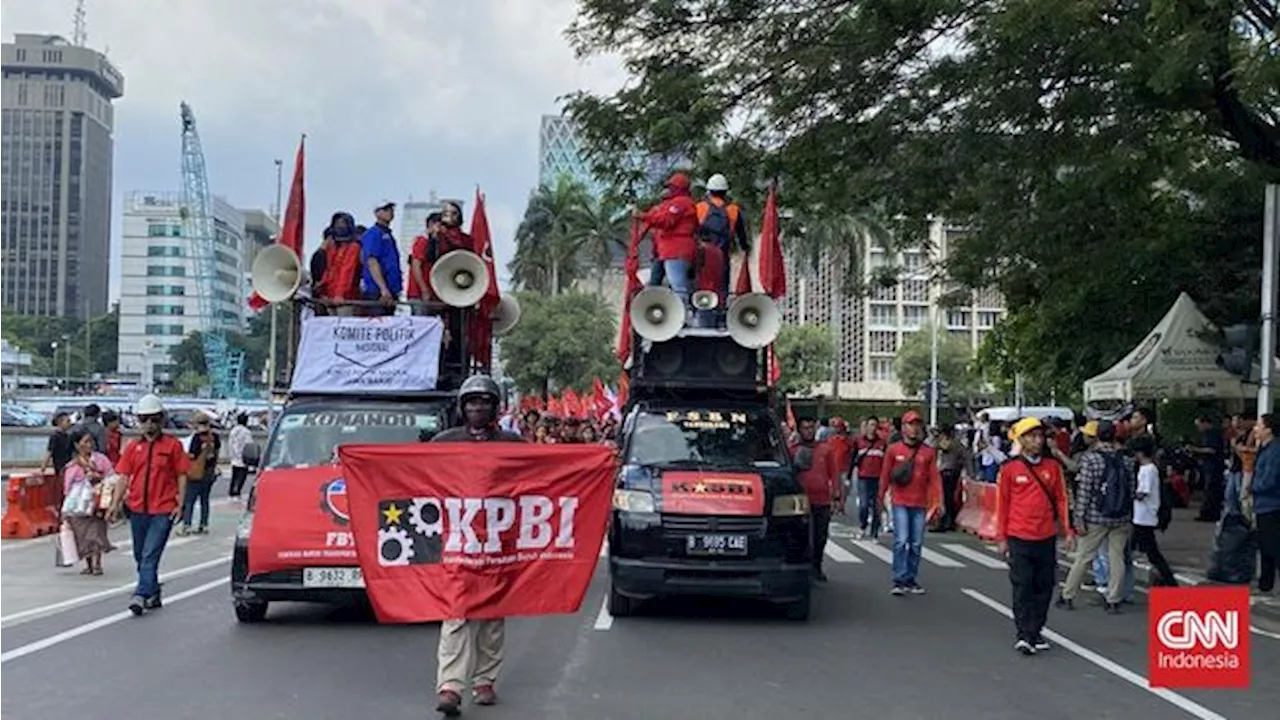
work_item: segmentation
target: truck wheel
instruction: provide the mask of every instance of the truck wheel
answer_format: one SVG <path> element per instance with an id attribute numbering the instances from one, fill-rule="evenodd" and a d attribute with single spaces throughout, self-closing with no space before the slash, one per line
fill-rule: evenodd
<path id="1" fill-rule="evenodd" d="M 797 621 L 805 621 L 809 620 L 811 600 L 810 596 L 807 592 L 800 600 L 795 601 L 785 604 L 784 609 L 785 615 L 787 619 Z"/>
<path id="2" fill-rule="evenodd" d="M 254 600 L 249 601 L 236 601 L 234 607 L 237 620 L 242 623 L 257 623 L 264 620 L 268 610 L 268 604 L 266 601 Z"/>
<path id="3" fill-rule="evenodd" d="M 638 604 L 638 601 L 623 595 L 618 592 L 611 585 L 608 600 L 608 612 L 614 617 L 627 617 L 633 614 Z"/>

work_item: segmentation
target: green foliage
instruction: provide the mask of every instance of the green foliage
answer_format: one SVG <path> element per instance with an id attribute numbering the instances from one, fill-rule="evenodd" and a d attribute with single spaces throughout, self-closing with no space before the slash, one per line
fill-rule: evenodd
<path id="1" fill-rule="evenodd" d="M 191 395 L 197 394 L 209 387 L 209 381 L 206 375 L 191 371 L 186 371 L 177 376 L 173 383 L 173 388 L 177 393 Z"/>
<path id="2" fill-rule="evenodd" d="M 514 281 L 522 289 L 543 294 L 557 294 L 568 290 L 593 269 L 602 284 L 604 270 L 608 269 L 616 252 L 626 247 L 629 220 L 626 210 L 617 200 L 592 197 L 583 185 L 563 175 L 554 186 L 541 186 L 532 193 L 516 235 L 516 253 L 510 265 Z"/>
<path id="3" fill-rule="evenodd" d="M 270 344 L 270 325 L 271 311 L 269 307 L 250 316 L 246 334 L 228 333 L 228 346 L 245 354 L 244 364 L 245 384 L 257 385 L 264 384 L 263 373 L 268 359 Z M 194 331 L 183 338 L 182 342 L 171 348 L 169 362 L 174 365 L 173 372 L 176 377 L 186 374 L 205 375 L 207 371 L 204 355 L 202 332 Z M 277 360 L 282 372 L 286 362 L 288 345 L 288 336 L 293 310 L 291 303 L 281 303 L 278 311 L 277 346 Z"/>
<path id="4" fill-rule="evenodd" d="M 773 348 L 782 374 L 778 382 L 778 391 L 784 395 L 808 395 L 815 384 L 830 380 L 832 362 L 836 353 L 831 331 L 828 326 L 819 324 L 805 325 L 783 325 Z"/>
<path id="5" fill-rule="evenodd" d="M 582 391 L 590 390 L 595 377 L 608 381 L 618 373 L 618 364 L 613 352 L 617 332 L 612 312 L 598 295 L 572 292 L 554 296 L 520 292 L 519 297 L 522 309 L 521 322 L 501 340 L 501 355 L 506 361 L 506 370 L 522 393 L 544 394 L 566 388 Z"/>
<path id="6" fill-rule="evenodd" d="M 67 373 L 67 349 L 70 349 L 70 376 L 79 378 L 97 373 L 112 374 L 117 368 L 119 314 L 118 307 L 113 307 L 109 313 L 91 318 L 88 322 L 72 317 L 25 316 L 6 313 L 0 319 L 0 331 L 6 340 L 32 355 L 32 373 L 61 377 Z M 53 342 L 57 342 L 57 368 L 53 366 L 54 357 Z"/>
<path id="7" fill-rule="evenodd" d="M 1182 289 L 1192 293 L 1213 320 L 1223 324 L 1256 315 L 1263 184 L 1280 180 L 1280 87 L 1276 2 L 1182 2 L 1162 0 L 1102 4 L 1031 0 L 1010 4 L 944 0 L 925 2 L 713 0 L 583 0 L 570 36 L 581 54 L 620 53 L 632 80 L 611 97 L 576 94 L 566 102 L 600 175 L 621 189 L 633 180 L 636 148 L 661 156 L 714 157 L 707 147 L 732 148 L 735 187 L 750 188 L 777 176 L 784 204 L 802 218 L 869 212 L 877 218 L 900 218 L 899 241 L 918 234 L 925 218 L 939 216 L 969 229 L 966 238 L 950 247 L 946 273 L 969 288 L 994 287 L 1006 296 L 1011 315 L 994 349 L 981 354 L 982 371 L 999 385 L 1021 371 L 1029 387 L 1072 388 L 1114 362 L 1146 333 Z"/>
<path id="8" fill-rule="evenodd" d="M 947 384 L 947 397 L 949 401 L 962 402 L 979 395 L 981 391 L 981 381 L 969 371 L 973 353 L 970 343 L 966 340 L 955 337 L 943 330 L 938 338 L 938 377 Z M 932 326 L 922 326 L 915 332 L 908 335 L 899 348 L 894 360 L 894 371 L 904 394 L 910 397 L 920 396 L 921 387 L 927 383 L 931 375 L 932 341 Z"/>

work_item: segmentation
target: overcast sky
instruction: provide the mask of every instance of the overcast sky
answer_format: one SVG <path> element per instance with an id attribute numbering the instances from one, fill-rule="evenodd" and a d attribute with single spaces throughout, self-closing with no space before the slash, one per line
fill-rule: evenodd
<path id="1" fill-rule="evenodd" d="M 307 243 L 312 248 L 332 211 L 346 208 L 367 224 L 378 199 L 426 198 L 430 191 L 467 199 L 467 219 L 477 183 L 484 190 L 502 275 L 513 251 L 512 234 L 537 176 L 538 125 L 541 114 L 559 112 L 558 97 L 580 88 L 611 90 L 623 79 L 617 63 L 579 63 L 562 35 L 576 9 L 571 0 L 87 0 L 88 45 L 106 53 L 125 77 L 125 96 L 115 103 L 113 213 L 113 257 L 118 258 L 122 196 L 128 190 L 180 190 L 180 101 L 192 104 L 203 142 L 211 190 L 237 206 L 267 209 L 275 202 L 275 158 L 286 159 L 285 193 L 300 133 L 307 133 Z M 6 41 L 19 32 L 72 34 L 75 0 L 4 0 L 0 20 Z M 113 262 L 113 298 L 119 263 Z"/>

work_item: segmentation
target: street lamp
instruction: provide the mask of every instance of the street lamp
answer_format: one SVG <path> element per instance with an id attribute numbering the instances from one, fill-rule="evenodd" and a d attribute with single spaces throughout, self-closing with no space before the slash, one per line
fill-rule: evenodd
<path id="1" fill-rule="evenodd" d="M 57 362 L 57 351 L 60 344 L 56 341 L 52 341 L 50 344 L 53 353 L 52 366 L 52 372 L 51 374 L 56 376 L 58 367 Z"/>

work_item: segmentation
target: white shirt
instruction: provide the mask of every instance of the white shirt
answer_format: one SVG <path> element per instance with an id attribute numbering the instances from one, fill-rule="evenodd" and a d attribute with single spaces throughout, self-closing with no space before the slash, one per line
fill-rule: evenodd
<path id="1" fill-rule="evenodd" d="M 1161 501 L 1159 472 L 1154 462 L 1139 466 L 1137 476 L 1138 481 L 1137 496 L 1146 495 L 1142 499 L 1134 498 L 1134 524 L 1139 526 L 1154 527 L 1158 526 L 1158 513 Z"/>
<path id="2" fill-rule="evenodd" d="M 243 456 L 245 447 L 252 441 L 252 436 L 247 427 L 237 424 L 232 428 L 229 439 L 229 451 L 232 467 L 242 467 L 246 466 Z"/>

